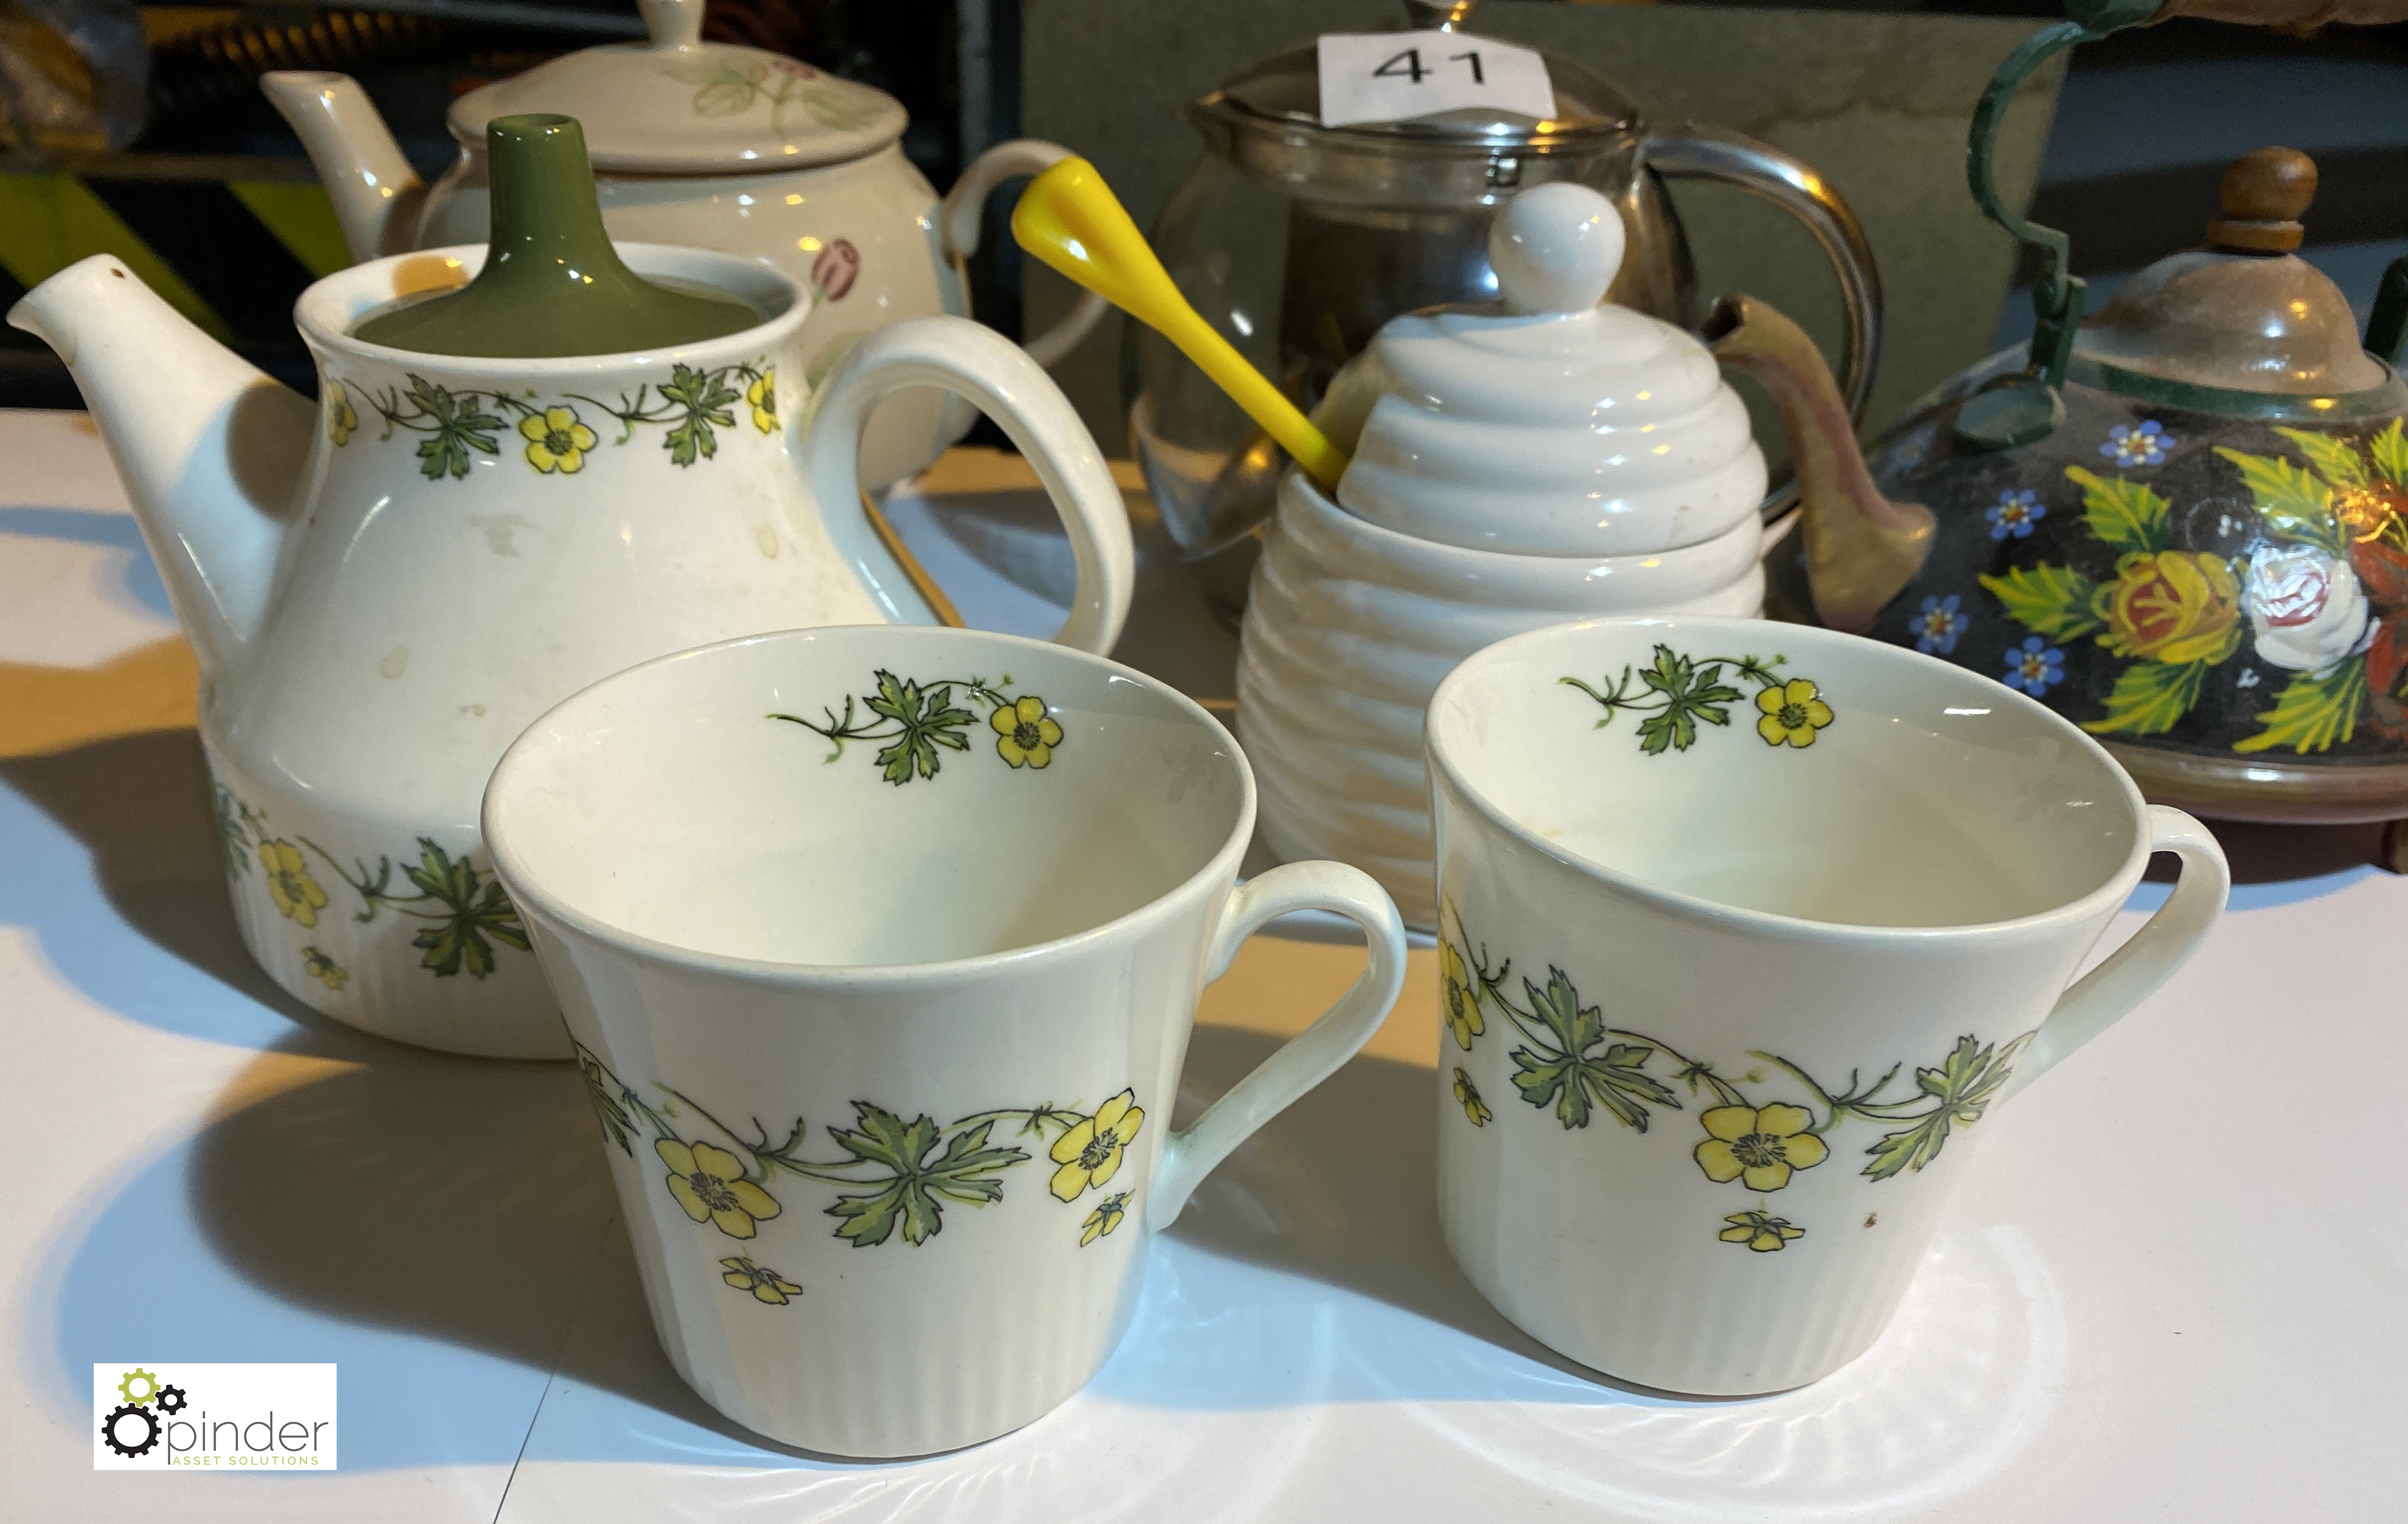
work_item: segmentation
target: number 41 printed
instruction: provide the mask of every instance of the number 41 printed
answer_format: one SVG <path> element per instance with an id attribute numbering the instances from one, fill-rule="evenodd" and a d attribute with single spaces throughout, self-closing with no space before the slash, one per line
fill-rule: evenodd
<path id="1" fill-rule="evenodd" d="M 1409 119 L 1465 108 L 1483 108 L 1542 120 L 1554 116 L 1555 97 L 1542 58 L 1537 52 L 1491 37 L 1447 32 L 1325 35 L 1317 40 L 1321 120 L 1328 127 Z"/>

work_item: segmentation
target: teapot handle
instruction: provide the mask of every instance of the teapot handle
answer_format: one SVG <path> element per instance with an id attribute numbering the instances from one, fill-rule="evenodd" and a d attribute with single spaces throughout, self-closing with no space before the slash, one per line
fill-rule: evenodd
<path id="1" fill-rule="evenodd" d="M 962 262 L 974 255 L 982 243 L 982 213 L 992 191 L 1007 180 L 1034 176 L 1070 155 L 1068 150 L 1041 139 L 1010 140 L 989 148 L 966 167 L 942 200 L 938 228 L 944 255 L 949 262 Z M 1050 367 L 1089 335 L 1110 307 L 1103 297 L 1092 292 L 1082 292 L 1069 313 L 1051 329 L 1023 341 L 1023 348 L 1039 365 Z"/>
<path id="2" fill-rule="evenodd" d="M 1742 134 L 1700 122 L 1672 122 L 1651 127 L 1642 151 L 1645 165 L 1664 176 L 1709 179 L 1738 185 L 1784 208 L 1804 223 L 1830 261 L 1838 277 L 1845 325 L 1840 370 L 1841 388 L 1852 419 L 1860 421 L 1875 378 L 1883 333 L 1883 302 L 1876 262 L 1856 213 L 1826 179 L 1798 159 Z"/>
<path id="3" fill-rule="evenodd" d="M 1068 617 L 1054 640 L 1101 655 L 1110 652 L 1125 622 L 1134 590 L 1133 538 L 1120 493 L 1094 440 L 1060 390 L 1028 355 L 996 333 L 965 318 L 936 316 L 901 321 L 872 333 L 849 352 L 813 401 L 805 457 L 817 504 L 830 539 L 891 622 L 936 624 L 939 616 L 879 531 L 861 490 L 858 452 L 864 422 L 880 402 L 910 386 L 935 386 L 957 394 L 996 421 L 1034 468 L 1067 528 L 1076 568 L 1076 586 Z"/>

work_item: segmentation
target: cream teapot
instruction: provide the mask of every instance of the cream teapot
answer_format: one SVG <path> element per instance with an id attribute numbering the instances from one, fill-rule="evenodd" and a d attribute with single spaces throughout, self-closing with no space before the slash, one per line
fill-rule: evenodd
<path id="1" fill-rule="evenodd" d="M 7 319 L 49 342 L 70 366 L 122 480 L 201 668 L 200 725 L 236 914 L 249 948 L 280 985 L 315 1010 L 375 1033 L 454 1053 L 566 1058 L 569 1045 L 516 910 L 492 873 L 478 835 L 479 798 L 508 743 L 559 699 L 631 664 L 715 640 L 806 625 L 938 622 L 939 596 L 915 583 L 858 495 L 858 442 L 866 414 L 898 388 L 943 386 L 972 399 L 1010 431 L 1055 498 L 1077 554 L 1078 594 L 1061 642 L 1099 653 L 1112 645 L 1129 605 L 1134 562 L 1124 507 L 1096 445 L 1038 365 L 996 333 L 953 316 L 882 327 L 851 351 L 808 411 L 798 404 L 811 296 L 770 265 L 692 249 L 621 245 L 638 274 L 742 299 L 762 320 L 724 337 L 637 352 L 532 360 L 412 352 L 360 340 L 354 326 L 413 292 L 482 267 L 482 247 L 373 260 L 316 282 L 296 303 L 296 323 L 321 370 L 315 406 L 207 338 L 108 254 L 69 266 L 21 299 Z M 859 673 L 871 728 L 907 729 L 948 709 L 944 690 L 894 684 Z"/>
<path id="2" fill-rule="evenodd" d="M 867 334 L 902 318 L 969 311 L 961 264 L 980 244 L 980 215 L 989 193 L 1004 180 L 1042 170 L 1066 151 L 1035 139 L 1000 143 L 968 165 L 942 202 L 898 147 L 908 116 L 885 93 L 763 50 L 700 40 L 705 0 L 638 0 L 651 40 L 583 50 L 461 96 L 446 116 L 460 155 L 432 187 L 423 186 L 358 82 L 337 73 L 274 72 L 262 79 L 264 92 L 299 135 L 330 195 L 354 261 L 486 238 L 491 180 L 483 146 L 486 124 L 499 115 L 557 111 L 584 123 L 606 224 L 614 239 L 689 245 L 758 259 L 786 271 L 814 297 L 801 330 L 802 363 L 785 378 L 797 399 Z M 862 447 L 863 477 L 874 489 L 919 469 L 964 434 L 974 415 L 939 391 L 901 395 L 881 409 Z M 1091 331 L 1104 306 L 1092 297 L 1025 348 L 1049 366 Z"/>

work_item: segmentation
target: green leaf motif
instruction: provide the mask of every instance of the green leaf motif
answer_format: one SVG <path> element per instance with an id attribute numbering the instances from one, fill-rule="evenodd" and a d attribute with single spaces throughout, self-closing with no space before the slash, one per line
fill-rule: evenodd
<path id="1" fill-rule="evenodd" d="M 2104 624 L 2092 607 L 2097 584 L 2070 567 L 2042 565 L 2011 569 L 2002 576 L 1982 575 L 1977 581 L 1997 598 L 2009 617 L 2049 640 L 2066 641 L 2098 629 Z"/>
<path id="2" fill-rule="evenodd" d="M 934 778 L 941 769 L 937 747 L 966 752 L 968 743 L 963 732 L 977 720 L 972 712 L 953 706 L 952 685 L 940 683 L 924 692 L 918 682 L 900 680 L 883 669 L 875 673 L 878 693 L 866 700 L 869 710 L 902 726 L 902 733 L 876 754 L 885 781 L 899 786 L 916 777 Z"/>
<path id="3" fill-rule="evenodd" d="M 2106 700 L 2105 712 L 2098 719 L 2083 722 L 2083 728 L 2096 734 L 2161 735 L 2185 717 L 2199 700 L 2206 678 L 2215 662 L 2206 661 L 2178 664 L 2137 660 L 2123 671 Z"/>
<path id="4" fill-rule="evenodd" d="M 229 878 L 247 876 L 251 870 L 251 843 L 249 828 L 243 818 L 241 804 L 223 784 L 213 784 L 216 826 L 222 855 Z"/>
<path id="5" fill-rule="evenodd" d="M 802 91 L 801 98 L 813 120 L 820 124 L 832 129 L 849 131 L 867 125 L 873 120 L 873 113 L 867 108 L 851 105 L 832 87 L 815 86 Z"/>
<path id="6" fill-rule="evenodd" d="M 1518 1072 L 1512 1078 L 1527 1104 L 1543 1109 L 1551 1105 L 1565 1130 L 1587 1127 L 1593 1101 L 1605 1107 L 1624 1124 L 1644 1133 L 1650 1117 L 1644 1101 L 1679 1109 L 1680 1102 L 1670 1090 L 1641 1071 L 1655 1048 L 1639 1043 L 1614 1042 L 1595 1057 L 1588 1052 L 1605 1040 L 1600 1007 L 1581 1007 L 1577 991 L 1562 969 L 1552 967 L 1544 988 L 1526 978 L 1523 986 L 1535 1013 L 1555 1039 L 1555 1051 L 1544 1055 L 1526 1046 L 1511 1053 Z"/>
<path id="7" fill-rule="evenodd" d="M 2403 430 L 2403 419 L 2395 417 L 2386 428 L 2370 441 L 2370 451 L 2376 469 L 2392 486 L 2408 489 L 2408 430 Z"/>
<path id="8" fill-rule="evenodd" d="M 2233 751 L 2252 755 L 2287 746 L 2299 754 L 2328 751 L 2334 744 L 2351 740 L 2367 697 L 2366 659 L 2361 654 L 2321 674 L 2301 673 L 2293 677 L 2276 699 L 2275 708 L 2254 716 L 2266 725 L 2260 732 L 2234 743 Z"/>
<path id="9" fill-rule="evenodd" d="M 615 1091 L 609 1076 L 597 1057 L 579 1044 L 577 1055 L 585 1091 L 606 1137 L 632 1157 L 633 1152 L 627 1131 L 634 1125 Z"/>
<path id="10" fill-rule="evenodd" d="M 2170 542 L 2170 502 L 2143 483 L 2120 477 L 2108 481 L 2081 467 L 2068 467 L 2065 475 L 2084 487 L 2085 520 L 2092 534 L 2100 540 L 2126 553 L 2152 554 L 2167 549 Z"/>
<path id="11" fill-rule="evenodd" d="M 530 942 L 518 913 L 497 879 L 481 879 L 465 855 L 456 861 L 431 840 L 420 838 L 421 864 L 403 866 L 403 872 L 423 897 L 436 900 L 451 913 L 417 932 L 411 944 L 423 951 L 422 965 L 440 976 L 456 975 L 465 968 L 471 976 L 481 980 L 493 971 L 496 962 L 489 938 L 522 951 L 530 950 Z"/>
<path id="12" fill-rule="evenodd" d="M 423 475 L 432 480 L 466 478 L 471 467 L 470 449 L 491 455 L 498 452 L 497 431 L 504 425 L 502 418 L 483 411 L 472 392 L 456 400 L 450 391 L 411 373 L 407 396 L 432 430 L 416 447 Z"/>
<path id="13" fill-rule="evenodd" d="M 859 1131 L 828 1128 L 835 1141 L 858 1159 L 886 1168 L 886 1177 L 865 1176 L 863 1184 L 880 1187 L 867 1193 L 840 1197 L 826 1212 L 841 1220 L 836 1235 L 864 1248 L 888 1242 L 899 1224 L 905 1243 L 917 1246 L 942 1229 L 942 1201 L 982 1206 L 1002 1199 L 1002 1184 L 987 1176 L 1030 1157 L 1022 1148 L 987 1146 L 992 1122 L 982 1122 L 953 1135 L 939 1157 L 930 1160 L 939 1140 L 938 1125 L 925 1114 L 907 1125 L 896 1114 L 869 1103 L 855 1101 Z"/>
<path id="14" fill-rule="evenodd" d="M 1909 1128 L 1885 1135 L 1867 1152 L 1872 1160 L 1861 1172 L 1876 1180 L 1886 1180 L 1907 1170 L 1918 1172 L 1939 1156 L 1953 1127 L 1975 1123 L 2009 1078 L 2028 1037 L 2016 1039 L 1999 1051 L 1968 1036 L 1961 1037 L 1940 1069 L 1917 1069 L 1915 1077 L 1919 1089 L 1938 1102 L 1934 1110 L 1916 1118 Z"/>
<path id="15" fill-rule="evenodd" d="M 662 395 L 682 414 L 681 420 L 667 431 L 664 442 L 676 465 L 689 467 L 700 457 L 715 457 L 717 439 L 711 425 L 732 426 L 735 418 L 729 410 L 740 394 L 721 382 L 725 371 L 703 372 L 682 364 L 674 364 L 671 380 L 659 387 Z"/>
<path id="16" fill-rule="evenodd" d="M 2313 545 L 2338 558 L 2347 554 L 2347 538 L 2333 510 L 2331 489 L 2315 474 L 2281 457 L 2252 455 L 2227 446 L 2214 446 L 2214 454 L 2237 466 L 2270 532 L 2285 539 Z"/>
<path id="17" fill-rule="evenodd" d="M 1665 697 L 1665 706 L 1641 722 L 1639 731 L 1643 754 L 1658 755 L 1668 749 L 1684 751 L 1696 742 L 1698 720 L 1722 726 L 1728 725 L 1728 705 L 1742 697 L 1740 691 L 1720 682 L 1724 669 L 1719 662 L 1709 662 L 1701 668 L 1663 645 L 1657 645 L 1653 667 L 1638 673 L 1646 687 Z"/>
<path id="18" fill-rule="evenodd" d="M 2363 488 L 2371 484 L 2367 464 L 2353 443 L 2330 435 L 2304 430 L 2277 427 L 2274 431 L 2291 441 L 2306 457 L 2313 469 L 2330 486 L 2344 489 Z"/>

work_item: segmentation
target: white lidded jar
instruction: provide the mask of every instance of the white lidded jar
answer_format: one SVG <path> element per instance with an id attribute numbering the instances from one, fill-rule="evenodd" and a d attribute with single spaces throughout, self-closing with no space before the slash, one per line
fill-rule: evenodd
<path id="1" fill-rule="evenodd" d="M 1423 712 L 1440 682 L 1463 658 L 1510 635 L 1584 617 L 1653 612 L 1755 616 L 1762 611 L 1761 519 L 1767 471 L 1739 399 L 1703 343 L 1681 328 L 1600 300 L 1621 259 L 1624 231 L 1612 204 L 1584 186 L 1551 183 L 1518 195 L 1496 220 L 1489 243 L 1501 299 L 1395 318 L 1335 381 L 1315 418 L 1353 457 L 1333 501 L 1297 470 L 1289 471 L 1249 597 L 1238 675 L 1238 729 L 1258 780 L 1262 840 L 1280 857 L 1346 860 L 1379 878 L 1412 926 L 1435 926 L 1431 827 L 1421 744 Z"/>

